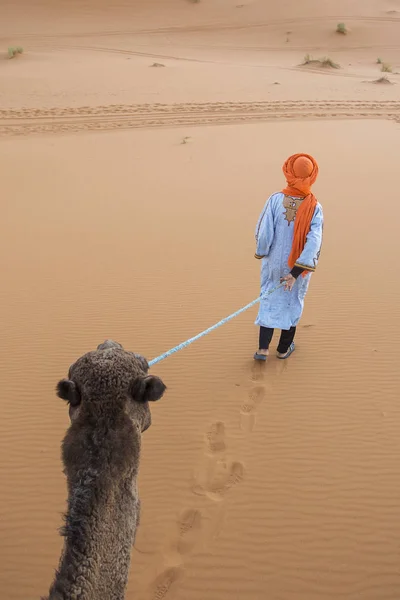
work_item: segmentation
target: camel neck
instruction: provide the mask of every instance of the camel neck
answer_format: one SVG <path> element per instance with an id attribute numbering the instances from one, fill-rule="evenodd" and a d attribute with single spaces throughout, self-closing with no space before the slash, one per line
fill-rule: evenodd
<path id="1" fill-rule="evenodd" d="M 108 600 L 112 598 L 123 599 L 127 581 L 130 559 L 130 550 L 133 543 L 137 520 L 138 501 L 135 493 L 135 481 L 126 481 L 116 487 L 108 486 L 95 470 L 87 468 L 76 472 L 73 485 L 69 486 L 68 510 L 65 519 L 65 526 L 62 531 L 65 540 L 58 571 L 49 595 L 49 600 L 71 600 L 78 597 L 82 600 Z"/>

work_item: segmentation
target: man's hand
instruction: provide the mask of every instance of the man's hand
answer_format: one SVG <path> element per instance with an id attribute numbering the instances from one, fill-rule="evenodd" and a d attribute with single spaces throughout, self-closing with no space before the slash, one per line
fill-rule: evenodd
<path id="1" fill-rule="evenodd" d="M 290 274 L 282 278 L 281 279 L 281 283 L 285 282 L 285 285 L 284 290 L 287 291 L 292 291 L 294 285 L 296 281 L 296 279 Z"/>

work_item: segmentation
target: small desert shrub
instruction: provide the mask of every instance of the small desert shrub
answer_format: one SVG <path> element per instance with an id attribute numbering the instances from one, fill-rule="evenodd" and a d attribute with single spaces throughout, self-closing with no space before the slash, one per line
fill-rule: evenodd
<path id="1" fill-rule="evenodd" d="M 383 64 L 381 63 L 383 62 L 381 58 L 378 57 L 376 61 L 378 65 L 379 64 Z"/>
<path id="2" fill-rule="evenodd" d="M 339 64 L 334 62 L 333 60 L 328 57 L 325 57 L 320 61 L 323 67 L 329 67 L 337 69 L 339 68 Z"/>
<path id="3" fill-rule="evenodd" d="M 340 23 L 338 24 L 337 25 L 336 32 L 344 35 L 348 33 L 345 23 Z"/>
<path id="4" fill-rule="evenodd" d="M 384 72 L 392 72 L 392 68 L 389 64 L 385 63 L 382 63 L 381 66 L 381 71 Z"/>
<path id="5" fill-rule="evenodd" d="M 381 76 L 381 77 L 374 81 L 374 83 L 381 84 L 390 84 L 392 83 L 387 76 Z"/>
<path id="6" fill-rule="evenodd" d="M 8 56 L 10 59 L 15 57 L 16 55 L 24 53 L 23 52 L 23 48 L 18 46 L 19 47 L 9 47 L 8 50 Z"/>
<path id="7" fill-rule="evenodd" d="M 312 56 L 308 54 L 306 54 L 303 60 L 303 65 L 312 65 L 312 64 L 316 66 L 325 67 L 336 68 L 336 69 L 340 68 L 340 65 L 336 63 L 331 59 L 327 57 L 320 59 L 316 59 L 312 58 Z"/>

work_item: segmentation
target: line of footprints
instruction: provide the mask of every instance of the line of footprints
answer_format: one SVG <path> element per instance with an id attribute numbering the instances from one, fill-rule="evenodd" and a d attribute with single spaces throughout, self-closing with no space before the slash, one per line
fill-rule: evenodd
<path id="1" fill-rule="evenodd" d="M 253 366 L 251 378 L 254 384 L 249 393 L 248 400 L 241 406 L 240 415 L 240 421 L 241 429 L 248 433 L 250 433 L 255 428 L 257 413 L 259 405 L 263 402 L 266 396 L 266 387 L 262 383 L 264 376 L 263 364 L 261 363 L 255 362 Z"/>
<path id="2" fill-rule="evenodd" d="M 216 537 L 221 526 L 223 511 L 223 502 L 225 495 L 242 482 L 245 475 L 244 465 L 238 461 L 228 462 L 226 454 L 225 426 L 223 422 L 219 421 L 212 424 L 205 437 L 205 459 L 195 478 L 192 490 L 195 495 L 209 498 L 214 503 L 218 503 L 211 520 L 212 539 Z M 174 565 L 167 566 L 161 574 L 156 578 L 151 587 L 151 600 L 164 600 L 168 594 L 168 600 L 173 599 L 173 591 L 184 572 L 183 568 L 186 556 L 195 548 L 203 534 L 204 519 L 200 510 L 194 508 L 184 510 L 177 521 L 177 536 L 171 546 Z M 253 368 L 251 376 L 253 386 L 249 393 L 248 399 L 240 408 L 240 425 L 243 431 L 249 433 L 254 429 L 258 407 L 266 397 L 266 387 L 262 385 L 263 375 L 262 365 L 256 363 Z"/>

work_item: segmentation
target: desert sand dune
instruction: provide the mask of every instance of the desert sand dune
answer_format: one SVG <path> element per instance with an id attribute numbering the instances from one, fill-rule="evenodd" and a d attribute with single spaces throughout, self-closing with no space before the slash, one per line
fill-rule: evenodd
<path id="1" fill-rule="evenodd" d="M 257 337 L 253 310 L 152 369 L 169 386 L 164 401 L 153 408 L 153 427 L 144 435 L 140 479 L 142 518 L 133 553 L 127 600 L 245 599 L 250 600 L 396 600 L 400 597 L 399 558 L 399 378 L 397 342 L 400 332 L 399 286 L 396 271 L 399 219 L 395 183 L 400 151 L 400 4 L 399 0 L 322 2 L 170 0 L 155 2 L 57 2 L 5 3 L 0 35 L 6 57 L 0 63 L 0 152 L 2 168 L 1 271 L 1 348 L 0 463 L 1 590 L 4 600 L 34 600 L 47 592 L 63 541 L 57 534 L 67 497 L 58 448 L 68 423 L 65 408 L 55 399 L 54 386 L 75 358 L 110 337 L 150 359 L 207 327 L 258 296 L 259 265 L 254 259 L 254 225 L 267 196 L 284 185 L 280 166 L 291 152 L 309 152 L 317 158 L 321 172 L 314 192 L 324 207 L 326 223 L 320 266 L 313 278 L 298 336 L 298 351 L 286 364 L 272 358 L 265 368 L 252 363 Z M 19 45 L 25 50 L 13 59 L 6 58 L 7 47 Z M 337 23 L 346 23 L 347 34 L 336 33 Z M 339 68 L 325 66 L 327 57 Z"/>

